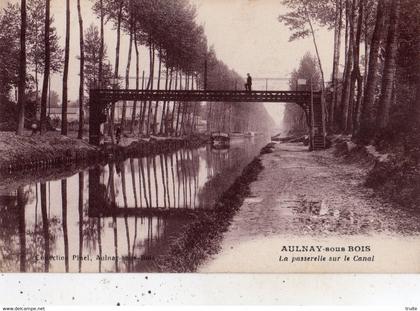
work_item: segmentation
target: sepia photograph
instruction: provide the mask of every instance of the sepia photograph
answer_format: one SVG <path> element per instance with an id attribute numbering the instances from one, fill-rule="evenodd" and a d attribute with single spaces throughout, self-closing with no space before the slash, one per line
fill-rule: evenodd
<path id="1" fill-rule="evenodd" d="M 420 273 L 420 0 L 22 0 L 0 0 L 0 273 L 346 273 Z"/>

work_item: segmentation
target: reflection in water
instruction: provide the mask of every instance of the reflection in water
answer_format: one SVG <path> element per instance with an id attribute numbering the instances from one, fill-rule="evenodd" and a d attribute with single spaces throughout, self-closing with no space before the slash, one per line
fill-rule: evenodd
<path id="1" fill-rule="evenodd" d="M 169 248 L 169 242 L 191 219 L 192 214 L 199 216 L 203 210 L 211 209 L 221 194 L 229 187 L 245 166 L 258 152 L 264 141 L 245 140 L 232 143 L 230 150 L 213 150 L 208 146 L 196 149 L 184 149 L 171 153 L 139 158 L 131 158 L 121 162 L 98 165 L 62 180 L 52 180 L 0 191 L 0 271 L 57 272 L 105 272 L 156 271 L 155 260 L 158 256 L 167 252 Z"/>

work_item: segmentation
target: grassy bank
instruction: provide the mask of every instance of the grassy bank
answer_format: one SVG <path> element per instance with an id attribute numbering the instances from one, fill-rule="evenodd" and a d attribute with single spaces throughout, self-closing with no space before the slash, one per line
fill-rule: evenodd
<path id="1" fill-rule="evenodd" d="M 11 132 L 0 132 L 0 172 L 5 173 L 12 173 L 35 169 L 48 168 L 66 165 L 70 163 L 74 163 L 107 160 L 122 160 L 130 156 L 134 156 L 138 157 L 157 154 L 174 151 L 181 148 L 195 148 L 204 144 L 208 141 L 205 136 L 193 136 L 178 138 L 166 138 L 135 141 L 128 145 L 123 146 L 107 144 L 99 148 L 88 144 L 86 141 L 60 135 L 57 133 L 48 133 L 44 135 L 26 136 L 18 136 Z"/>
<path id="2" fill-rule="evenodd" d="M 263 167 L 259 158 L 256 158 L 245 167 L 242 173 L 235 181 L 227 191 L 225 191 L 212 210 L 206 211 L 190 224 L 186 226 L 180 236 L 179 236 L 171 242 L 170 249 L 168 253 L 157 259 L 158 269 L 162 272 L 192 272 L 211 255 L 216 253 L 219 249 L 223 234 L 227 230 L 234 215 L 238 211 L 244 200 L 250 193 L 249 184 L 256 180 Z"/>
<path id="3" fill-rule="evenodd" d="M 345 157 L 346 161 L 363 165 L 367 168 L 367 172 L 365 185 L 375 190 L 376 193 L 385 198 L 396 203 L 400 207 L 411 209 L 419 209 L 420 205 L 420 143 L 418 138 L 407 136 L 402 136 L 397 139 L 384 141 L 380 141 L 374 146 L 367 146 L 357 145 L 351 142 L 349 138 L 344 138 L 340 137 L 334 141 L 336 155 Z"/>
<path id="4" fill-rule="evenodd" d="M 18 136 L 11 132 L 0 132 L 0 171 L 5 172 L 10 172 L 43 167 L 56 166 L 71 162 L 84 161 L 99 156 L 99 149 L 90 145 L 84 141 L 59 135 L 56 133 L 49 133 L 45 135 L 27 136 Z"/>
<path id="5" fill-rule="evenodd" d="M 366 185 L 374 189 L 383 196 L 406 208 L 420 211 L 420 138 L 418 134 L 418 129 L 409 129 L 406 131 L 398 134 L 392 133 L 386 133 L 383 138 L 379 138 L 376 145 L 379 152 L 388 153 L 389 157 L 388 161 L 383 161 L 376 164 L 370 172 L 367 178 Z"/>

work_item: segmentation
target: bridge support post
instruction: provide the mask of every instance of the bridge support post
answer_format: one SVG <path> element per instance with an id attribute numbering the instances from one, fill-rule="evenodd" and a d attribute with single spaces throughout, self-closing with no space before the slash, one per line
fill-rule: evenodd
<path id="1" fill-rule="evenodd" d="M 310 104 L 309 108 L 310 112 L 310 122 L 309 141 L 309 150 L 312 151 L 314 150 L 314 144 L 315 126 L 314 107 L 314 100 L 313 91 L 312 78 L 310 84 Z"/>
<path id="2" fill-rule="evenodd" d="M 89 143 L 96 146 L 99 146 L 100 142 L 100 119 L 102 114 L 102 110 L 100 106 L 100 102 L 96 99 L 94 94 L 91 91 L 90 95 L 89 110 Z"/>

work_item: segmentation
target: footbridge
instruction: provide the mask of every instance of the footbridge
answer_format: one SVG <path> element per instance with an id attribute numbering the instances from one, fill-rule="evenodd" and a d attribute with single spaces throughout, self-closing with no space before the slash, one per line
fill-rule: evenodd
<path id="1" fill-rule="evenodd" d="M 311 135 L 311 149 L 320 149 L 325 148 L 325 134 L 324 113 L 322 105 L 322 93 L 313 91 L 280 91 L 272 90 L 258 91 L 206 90 L 132 90 L 110 89 L 92 89 L 90 92 L 90 101 L 89 110 L 90 114 L 89 123 L 89 142 L 95 145 L 99 145 L 100 139 L 100 125 L 103 119 L 104 110 L 112 103 L 120 101 L 165 101 L 188 102 L 243 102 L 262 103 L 266 102 L 285 103 L 295 103 L 302 107 L 305 112 Z"/>

